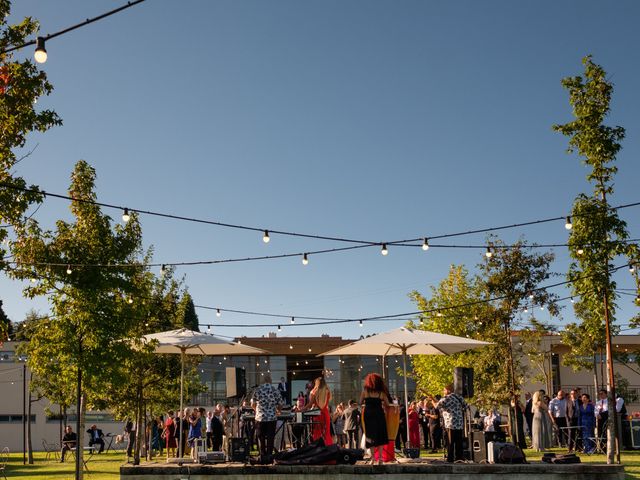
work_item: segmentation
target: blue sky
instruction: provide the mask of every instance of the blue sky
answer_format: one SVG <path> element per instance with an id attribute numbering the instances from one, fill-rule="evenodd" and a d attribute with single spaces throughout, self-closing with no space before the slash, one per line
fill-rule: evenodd
<path id="1" fill-rule="evenodd" d="M 569 211 L 574 196 L 590 189 L 578 157 L 565 154 L 567 140 L 551 130 L 551 125 L 572 119 L 567 94 L 559 84 L 562 77 L 582 72 L 581 58 L 590 52 L 616 85 L 610 122 L 628 129 L 619 160 L 614 205 L 638 201 L 640 110 L 637 19 L 640 14 L 638 2 L 553 1 L 528 2 L 422 1 L 147 1 L 124 12 L 48 42 L 45 69 L 56 91 L 38 104 L 56 109 L 65 125 L 29 139 L 36 152 L 19 166 L 18 172 L 47 191 L 65 193 L 74 163 L 83 158 L 97 169 L 99 200 L 108 203 L 266 228 L 384 241 L 433 235 L 562 215 Z M 178 269 L 198 305 L 298 315 L 348 317 L 384 315 L 415 310 L 406 294 L 414 288 L 424 293 L 447 275 L 449 265 L 464 263 L 472 270 L 482 258 L 481 251 L 394 249 L 384 258 L 377 248 L 313 257 L 305 268 L 299 258 Z M 339 246 L 331 242 L 277 237 L 265 246 L 259 234 L 142 216 L 145 245 L 153 245 L 159 263 L 241 257 L 314 250 Z M 123 4 L 119 1 L 65 1 L 21 0 L 14 5 L 12 19 L 30 15 L 40 20 L 43 33 L 50 33 Z M 375 324 L 285 328 L 281 335 L 315 335 L 323 333 L 353 337 L 399 326 L 400 321 Z M 0 285 L 6 313 L 19 321 L 31 307 L 46 313 L 46 302 L 21 299 L 21 285 L 3 278 Z M 521 236 L 538 243 L 562 243 L 568 238 L 562 222 L 501 233 L 507 243 Z M 49 199 L 35 215 L 46 226 L 69 216 L 67 202 Z M 202 323 L 274 323 L 268 320 L 198 310 Z M 263 335 L 274 328 L 215 328 L 222 335 Z M 640 237 L 640 208 L 623 210 L 633 238 Z M 631 296 L 620 299 L 619 323 L 635 313 Z M 554 271 L 566 273 L 568 253 L 559 249 Z M 484 235 L 457 238 L 455 243 L 483 243 Z M 627 270 L 616 274 L 621 287 L 632 287 Z M 570 308 L 563 309 L 563 323 L 573 319 Z M 32 56 L 31 46 L 17 56 Z"/>

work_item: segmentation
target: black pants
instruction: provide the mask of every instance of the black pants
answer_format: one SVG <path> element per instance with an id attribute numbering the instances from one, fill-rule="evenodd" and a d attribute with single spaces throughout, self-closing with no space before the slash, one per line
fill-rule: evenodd
<path id="1" fill-rule="evenodd" d="M 447 462 L 452 463 L 455 461 L 464 459 L 463 450 L 463 429 L 447 429 L 448 442 L 447 451 Z"/>
<path id="2" fill-rule="evenodd" d="M 128 457 L 133 456 L 133 455 L 135 448 L 136 431 L 134 430 L 130 432 L 129 433 L 128 437 L 127 450 L 127 455 Z"/>
<path id="3" fill-rule="evenodd" d="M 607 422 L 608 418 L 608 411 L 604 411 L 606 412 L 601 412 L 600 417 L 601 418 L 597 418 L 597 429 L 598 433 L 597 434 L 600 439 L 605 439 L 607 438 L 607 434 L 604 428 Z"/>
<path id="4" fill-rule="evenodd" d="M 211 445 L 212 451 L 222 451 L 223 436 L 221 432 L 212 432 Z"/>
<path id="5" fill-rule="evenodd" d="M 428 421 L 426 422 L 420 422 L 422 429 L 424 440 L 424 447 L 427 451 L 430 447 L 430 434 Z"/>
<path id="6" fill-rule="evenodd" d="M 260 455 L 263 459 L 269 457 L 273 454 L 276 425 L 276 421 L 256 422 L 255 426 L 258 443 L 258 447 Z"/>
<path id="7" fill-rule="evenodd" d="M 347 433 L 348 438 L 347 442 L 347 447 L 353 449 L 358 448 L 358 431 L 359 430 L 356 429 L 352 430 L 348 430 Z"/>
<path id="8" fill-rule="evenodd" d="M 568 426 L 566 417 L 555 417 L 555 423 L 558 428 L 557 437 L 558 435 L 558 444 L 563 447 L 567 445 L 568 441 L 568 432 L 566 427 Z"/>
<path id="9" fill-rule="evenodd" d="M 429 430 L 430 442 L 432 451 L 439 450 L 441 447 L 442 429 L 440 425 L 435 426 L 431 426 Z"/>
<path id="10" fill-rule="evenodd" d="M 578 451 L 581 445 L 581 430 L 582 429 L 578 428 L 579 424 L 579 417 L 574 417 L 569 420 L 569 426 L 570 426 L 568 438 L 568 449 L 571 451 Z"/>
<path id="11" fill-rule="evenodd" d="M 91 447 L 94 445 L 98 445 L 100 446 L 98 452 L 98 453 L 102 453 L 104 450 L 105 443 L 103 439 L 101 438 L 97 438 L 99 439 L 91 439 L 89 442 L 89 447 Z"/>

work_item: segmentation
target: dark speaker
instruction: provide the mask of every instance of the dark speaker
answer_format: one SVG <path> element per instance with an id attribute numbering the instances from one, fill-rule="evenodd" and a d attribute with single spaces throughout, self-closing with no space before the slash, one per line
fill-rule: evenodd
<path id="1" fill-rule="evenodd" d="M 454 370 L 454 392 L 466 398 L 473 397 L 474 393 L 473 382 L 473 368 L 468 368 L 456 367 Z"/>
<path id="2" fill-rule="evenodd" d="M 487 463 L 487 444 L 484 432 L 480 431 L 470 431 L 471 449 L 472 459 L 474 463 Z"/>
<path id="3" fill-rule="evenodd" d="M 227 398 L 240 397 L 246 395 L 246 383 L 245 370 L 241 368 L 231 367 L 226 367 L 226 394 Z"/>
<path id="4" fill-rule="evenodd" d="M 249 444 L 249 440 L 246 438 L 231 438 L 231 445 L 230 460 L 233 462 L 238 462 L 247 463 L 249 456 L 250 451 Z"/>

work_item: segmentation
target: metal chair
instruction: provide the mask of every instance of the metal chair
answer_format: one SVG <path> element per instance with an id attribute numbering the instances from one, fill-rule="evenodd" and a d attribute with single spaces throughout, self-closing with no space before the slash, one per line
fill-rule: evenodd
<path id="1" fill-rule="evenodd" d="M 9 459 L 9 455 L 10 451 L 8 447 L 4 447 L 1 452 L 0 455 L 0 471 L 3 475 L 5 479 L 6 480 L 7 480 L 6 473 L 6 467 L 8 463 Z"/>
<path id="2" fill-rule="evenodd" d="M 59 460 L 59 455 L 60 447 L 55 443 L 50 443 L 43 439 L 42 440 L 42 446 L 45 453 L 45 460 L 51 460 L 52 455 L 55 460 Z"/>

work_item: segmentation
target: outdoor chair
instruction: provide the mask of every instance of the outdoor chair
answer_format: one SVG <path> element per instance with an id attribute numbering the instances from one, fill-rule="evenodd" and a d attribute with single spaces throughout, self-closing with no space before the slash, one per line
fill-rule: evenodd
<path id="1" fill-rule="evenodd" d="M 59 454 L 60 448 L 57 443 L 50 443 L 43 439 L 42 440 L 42 446 L 45 453 L 45 459 L 50 461 L 52 456 L 54 460 L 59 460 Z"/>
<path id="2" fill-rule="evenodd" d="M 4 447 L 1 452 L 0 455 L 0 471 L 3 475 L 5 479 L 6 480 L 7 479 L 6 474 L 6 467 L 9 460 L 9 455 L 10 451 L 8 447 Z"/>

